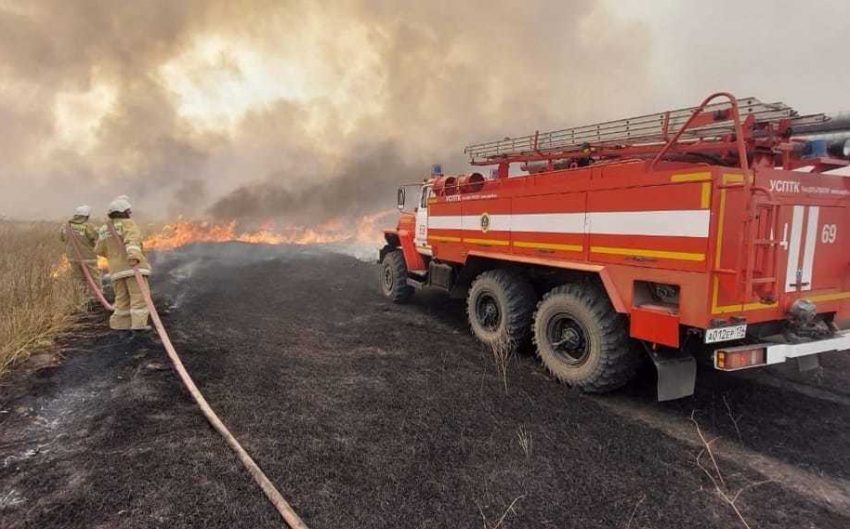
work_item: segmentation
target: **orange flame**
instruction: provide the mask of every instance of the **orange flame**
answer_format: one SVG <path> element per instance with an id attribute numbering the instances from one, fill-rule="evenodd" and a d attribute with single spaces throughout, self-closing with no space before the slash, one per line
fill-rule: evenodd
<path id="1" fill-rule="evenodd" d="M 71 264 L 67 256 L 68 255 L 63 255 L 59 262 L 51 270 L 50 274 L 53 279 L 57 279 L 63 276 L 71 270 Z M 97 266 L 102 271 L 108 271 L 108 261 L 105 257 L 97 256 Z M 73 266 L 79 266 L 77 263 Z"/>
<path id="2" fill-rule="evenodd" d="M 162 250 L 170 250 L 195 242 L 228 242 L 233 241 L 256 244 L 292 244 L 303 245 L 353 242 L 367 244 L 380 243 L 383 239 L 382 231 L 377 223 L 395 210 L 387 210 L 363 216 L 352 222 L 334 219 L 314 227 L 294 226 L 276 227 L 274 222 L 266 222 L 256 231 L 238 232 L 236 221 L 221 223 L 188 220 L 181 217 L 176 222 L 166 225 L 159 231 L 149 236 L 144 243 L 145 249 Z"/>
<path id="3" fill-rule="evenodd" d="M 50 274 L 52 279 L 57 279 L 63 276 L 69 272 L 71 267 L 70 263 L 66 255 L 63 255 L 59 262 L 52 269 Z"/>

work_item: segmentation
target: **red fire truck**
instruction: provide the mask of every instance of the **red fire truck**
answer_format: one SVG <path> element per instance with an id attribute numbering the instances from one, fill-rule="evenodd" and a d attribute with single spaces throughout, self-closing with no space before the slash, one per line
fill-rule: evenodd
<path id="1" fill-rule="evenodd" d="M 556 378 L 588 392 L 616 390 L 631 379 L 643 354 L 657 366 L 659 401 L 693 394 L 697 358 L 709 359 L 717 370 L 732 371 L 795 360 L 802 370 L 818 367 L 818 353 L 850 349 L 850 175 L 840 175 L 850 153 L 850 115 L 800 115 L 787 105 L 717 93 L 696 107 L 474 145 L 465 149 L 473 166 L 491 166 L 491 174 L 443 175 L 437 167 L 423 185 L 400 187 L 398 228 L 384 232 L 387 244 L 379 253 L 383 294 L 402 303 L 421 287 L 436 287 L 465 298 L 472 333 L 483 343 L 509 351 L 533 340 L 538 356 Z M 407 212 L 405 202 L 415 190 L 416 207 Z"/>

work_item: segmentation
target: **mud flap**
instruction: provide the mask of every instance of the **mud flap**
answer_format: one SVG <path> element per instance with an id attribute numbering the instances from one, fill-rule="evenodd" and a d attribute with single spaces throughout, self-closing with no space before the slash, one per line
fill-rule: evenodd
<path id="1" fill-rule="evenodd" d="M 801 356 L 796 358 L 797 365 L 799 372 L 803 373 L 809 371 L 816 369 L 820 366 L 819 359 L 820 354 L 813 354 L 811 355 Z"/>
<path id="2" fill-rule="evenodd" d="M 655 366 L 657 373 L 657 400 L 660 402 L 672 400 L 692 395 L 695 387 L 696 371 L 696 362 L 694 356 L 678 350 L 673 352 L 661 351 L 650 351 L 649 355 Z"/>

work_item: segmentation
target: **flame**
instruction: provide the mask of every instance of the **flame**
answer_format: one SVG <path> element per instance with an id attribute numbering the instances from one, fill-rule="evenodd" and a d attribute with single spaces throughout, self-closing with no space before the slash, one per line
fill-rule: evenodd
<path id="1" fill-rule="evenodd" d="M 52 268 L 50 275 L 52 279 L 57 279 L 63 276 L 69 272 L 71 267 L 70 263 L 66 255 L 63 255 L 59 262 Z"/>
<path id="2" fill-rule="evenodd" d="M 71 269 L 71 264 L 67 256 L 68 255 L 63 255 L 60 260 L 51 270 L 50 274 L 53 279 L 57 279 L 68 273 Z M 102 271 L 108 271 L 108 261 L 105 257 L 97 256 L 97 266 Z"/>
<path id="3" fill-rule="evenodd" d="M 180 217 L 176 222 L 166 225 L 160 230 L 146 238 L 144 245 L 146 249 L 161 250 L 171 250 L 194 242 L 228 242 L 232 241 L 255 244 L 294 244 L 299 245 L 345 243 L 379 244 L 383 239 L 382 231 L 377 223 L 396 210 L 387 210 L 359 217 L 354 220 L 333 219 L 315 227 L 297 226 L 290 226 L 277 227 L 273 221 L 264 222 L 257 231 L 238 231 L 236 221 L 217 223 L 190 220 Z"/>

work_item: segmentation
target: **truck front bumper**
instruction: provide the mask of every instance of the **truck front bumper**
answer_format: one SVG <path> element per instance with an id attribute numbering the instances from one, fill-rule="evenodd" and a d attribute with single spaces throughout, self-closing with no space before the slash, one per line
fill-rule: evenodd
<path id="1" fill-rule="evenodd" d="M 850 350 L 850 330 L 844 330 L 837 333 L 834 337 L 810 342 L 791 344 L 784 344 L 766 343 L 718 349 L 714 354 L 714 363 L 716 370 L 731 371 L 781 363 L 790 358 L 798 358 L 826 352 Z"/>

